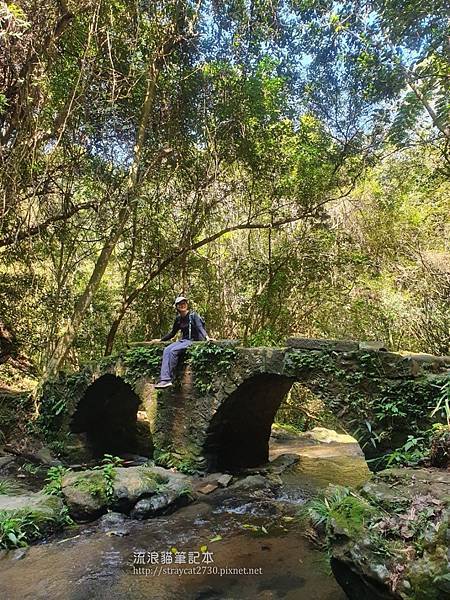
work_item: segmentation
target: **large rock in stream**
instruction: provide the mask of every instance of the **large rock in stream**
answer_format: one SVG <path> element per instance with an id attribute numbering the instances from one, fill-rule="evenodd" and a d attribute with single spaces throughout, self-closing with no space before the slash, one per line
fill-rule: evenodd
<path id="1" fill-rule="evenodd" d="M 294 470 L 312 483 L 320 487 L 326 486 L 330 483 L 352 486 L 361 485 L 369 479 L 371 475 L 362 450 L 356 439 L 349 435 L 321 427 L 316 427 L 308 432 L 298 433 L 287 430 L 281 426 L 277 426 L 272 429 L 269 454 L 270 460 L 274 461 L 284 455 L 296 455 L 298 459 L 295 464 Z"/>
<path id="2" fill-rule="evenodd" d="M 386 470 L 378 474 L 376 478 L 365 485 L 360 492 L 361 498 L 369 502 L 373 509 L 373 513 L 359 530 L 350 531 L 335 521 L 331 521 L 332 533 L 332 558 L 331 562 L 333 573 L 350 600 L 386 600 L 390 599 L 405 600 L 442 600 L 450 598 L 449 542 L 450 538 L 449 522 L 450 484 L 450 472 L 434 469 L 394 468 Z"/>
<path id="3" fill-rule="evenodd" d="M 191 496 L 190 477 L 160 467 L 143 465 L 141 466 L 125 468 L 119 467 L 112 470 L 112 476 L 101 469 L 69 473 L 64 476 L 62 483 L 62 489 L 65 501 L 72 517 L 78 520 L 94 520 L 109 509 L 130 515 L 135 518 L 148 518 L 163 512 L 168 512 L 188 502 Z"/>
<path id="4" fill-rule="evenodd" d="M 0 495 L 0 512 L 6 517 L 13 519 L 17 519 L 20 524 L 20 529 L 23 533 L 26 539 L 36 539 L 59 529 L 63 526 L 66 519 L 64 506 L 61 498 L 53 495 L 47 495 L 41 492 L 33 493 L 29 492 L 13 496 L 4 495 Z"/>

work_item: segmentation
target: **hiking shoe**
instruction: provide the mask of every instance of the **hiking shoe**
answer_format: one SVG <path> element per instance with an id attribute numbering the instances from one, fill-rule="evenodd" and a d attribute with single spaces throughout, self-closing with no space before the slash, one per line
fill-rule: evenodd
<path id="1" fill-rule="evenodd" d="M 160 389 L 169 387 L 173 385 L 171 381 L 161 381 L 154 385 L 156 386 L 153 387 Z"/>

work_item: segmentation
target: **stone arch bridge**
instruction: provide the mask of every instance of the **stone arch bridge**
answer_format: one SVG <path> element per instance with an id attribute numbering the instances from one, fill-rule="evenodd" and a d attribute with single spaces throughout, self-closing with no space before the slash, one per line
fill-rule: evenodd
<path id="1" fill-rule="evenodd" d="M 88 364 L 77 373 L 61 374 L 59 378 L 46 384 L 42 393 L 39 423 L 48 440 L 71 460 L 84 460 L 105 454 L 135 453 L 155 458 L 157 462 L 187 469 L 212 470 L 232 470 L 259 465 L 267 461 L 269 436 L 278 409 L 294 383 L 298 382 L 319 397 L 350 433 L 358 431 L 369 447 L 378 446 L 378 451 L 400 445 L 415 425 L 423 429 L 438 398 L 443 383 L 450 374 L 450 357 L 387 352 L 377 343 L 301 338 L 291 338 L 283 348 L 245 348 L 232 341 L 194 343 L 178 367 L 178 376 L 173 387 L 163 390 L 154 389 L 164 344 L 136 343 L 126 352 Z"/>

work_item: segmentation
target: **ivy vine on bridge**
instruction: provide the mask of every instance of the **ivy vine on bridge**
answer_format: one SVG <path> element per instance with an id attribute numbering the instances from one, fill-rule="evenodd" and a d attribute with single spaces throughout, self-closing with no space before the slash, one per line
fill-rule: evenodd
<path id="1" fill-rule="evenodd" d="M 69 457 L 85 458 L 96 454 L 128 452 L 152 456 L 158 462 L 188 470 L 236 469 L 258 465 L 268 460 L 268 444 L 272 423 L 281 404 L 296 381 L 319 397 L 349 432 L 357 431 L 360 441 L 376 440 L 380 447 L 393 448 L 402 444 L 409 433 L 428 421 L 450 371 L 450 357 L 388 352 L 375 344 L 349 341 L 291 338 L 283 348 L 270 347 L 246 348 L 233 341 L 193 343 L 180 363 L 175 385 L 167 390 L 155 390 L 154 383 L 158 374 L 164 344 L 136 344 L 126 352 L 90 363 L 77 373 L 59 376 L 43 388 L 39 424 L 48 441 L 59 446 Z"/>

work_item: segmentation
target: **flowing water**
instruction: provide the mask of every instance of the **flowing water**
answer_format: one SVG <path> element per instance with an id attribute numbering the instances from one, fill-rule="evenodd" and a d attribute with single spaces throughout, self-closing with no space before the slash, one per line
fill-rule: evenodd
<path id="1" fill-rule="evenodd" d="M 324 552 L 315 550 L 303 534 L 304 525 L 296 518 L 299 509 L 314 491 L 316 483 L 295 469 L 282 475 L 283 485 L 278 489 L 239 489 L 233 487 L 217 491 L 175 513 L 144 521 L 136 521 L 112 513 L 94 523 L 68 529 L 48 541 L 23 550 L 11 551 L 0 557 L 0 599 L 5 600 L 146 600 L 174 600 L 179 598 L 189 600 L 225 599 L 344 600 L 346 596 L 331 575 Z M 292 442 L 288 452 L 294 452 Z"/>

